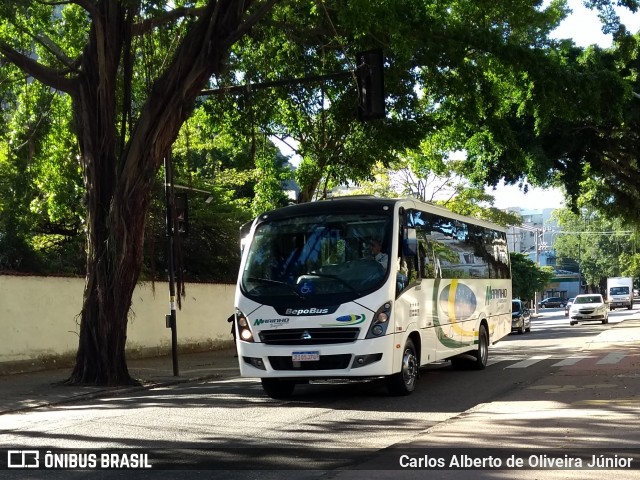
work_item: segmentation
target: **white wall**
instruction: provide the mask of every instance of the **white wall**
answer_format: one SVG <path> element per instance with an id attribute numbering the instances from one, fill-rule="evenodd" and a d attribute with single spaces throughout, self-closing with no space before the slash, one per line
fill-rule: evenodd
<path id="1" fill-rule="evenodd" d="M 0 374 L 50 367 L 58 363 L 68 364 L 72 362 L 78 347 L 79 316 L 82 306 L 84 279 L 77 278 L 0 275 L 0 314 L 2 331 L 0 335 Z M 179 351 L 198 351 L 227 348 L 233 345 L 227 318 L 233 311 L 235 285 L 215 284 L 186 284 L 186 297 L 182 299 L 182 309 L 177 311 L 177 330 Z M 156 282 L 154 288 L 150 282 L 140 284 L 134 292 L 127 336 L 127 357 L 152 356 L 171 353 L 171 330 L 166 327 L 165 317 L 169 312 L 169 291 L 167 282 Z"/>

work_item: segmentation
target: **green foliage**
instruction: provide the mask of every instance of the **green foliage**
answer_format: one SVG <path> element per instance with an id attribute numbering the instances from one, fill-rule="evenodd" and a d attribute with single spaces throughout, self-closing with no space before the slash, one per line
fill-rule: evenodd
<path id="1" fill-rule="evenodd" d="M 242 133 L 234 115 L 225 115 L 217 106 L 205 100 L 183 125 L 172 150 L 176 191 L 187 193 L 189 201 L 189 235 L 180 239 L 180 261 L 185 281 L 210 281 L 235 282 L 240 262 L 240 226 L 264 211 L 283 206 L 289 203 L 282 186 L 292 177 L 287 162 L 270 140 L 263 135 L 252 137 L 252 131 Z M 145 275 L 157 279 L 166 268 L 165 195 L 160 185 L 164 183 L 164 171 L 157 175 L 158 186 L 155 191 L 149 222 L 150 233 L 147 237 Z"/>
<path id="2" fill-rule="evenodd" d="M 252 36 L 235 46 L 233 70 L 244 72 L 243 77 L 255 83 L 277 79 L 282 83 L 280 87 L 254 93 L 244 101 L 254 107 L 248 120 L 265 134 L 294 140 L 302 160 L 295 176 L 301 191 L 299 202 L 325 197 L 332 186 L 369 179 L 375 162 L 390 164 L 397 152 L 416 145 L 423 125 L 416 123 L 417 99 L 412 75 L 401 73 L 406 64 L 396 66 L 392 63 L 385 79 L 386 84 L 396 101 L 388 119 L 364 124 L 356 121 L 357 97 L 353 72 L 357 52 L 370 48 L 389 36 L 386 32 L 402 25 L 397 15 L 402 11 L 392 2 L 364 6 L 347 4 L 343 2 L 324 2 L 321 7 L 311 2 L 289 2 L 274 10 L 274 18 L 255 29 Z M 325 81 L 299 83 L 296 79 L 344 72 L 344 77 Z M 378 30 L 377 17 L 387 18 L 383 36 L 375 40 L 370 30 Z M 411 115 L 412 121 L 408 122 L 407 115 Z"/>
<path id="3" fill-rule="evenodd" d="M 562 184 L 575 199 L 580 191 L 587 191 L 610 209 L 629 213 L 640 204 L 634 197 L 637 167 L 631 156 L 613 165 L 597 148 L 599 131 L 623 128 L 624 134 L 611 135 L 612 149 L 624 138 L 626 152 L 635 152 L 636 124 L 627 122 L 636 111 L 630 93 L 637 78 L 637 42 L 618 26 L 608 0 L 592 5 L 604 16 L 607 31 L 616 31 L 616 54 L 593 48 L 582 51 L 567 41 L 550 41 L 548 35 L 569 11 L 564 1 L 554 1 L 541 10 L 538 1 L 510 3 L 449 1 L 432 4 L 392 0 L 377 2 L 323 2 L 322 8 L 312 2 L 290 2 L 275 11 L 274 17 L 237 46 L 231 72 L 252 81 L 297 79 L 312 75 L 352 70 L 356 51 L 382 45 L 386 56 L 385 75 L 388 114 L 385 120 L 361 125 L 353 122 L 355 100 L 353 83 L 349 79 L 313 84 L 293 84 L 269 90 L 269 95 L 251 94 L 251 124 L 280 138 L 295 138 L 302 161 L 295 177 L 301 187 L 301 202 L 324 197 L 331 187 L 370 180 L 376 162 L 387 166 L 416 152 L 411 169 L 422 176 L 439 171 L 454 150 L 466 154 L 459 172 L 474 186 L 521 183 L 525 178 L 535 186 Z M 586 155 L 599 157 L 595 174 Z M 624 192 L 611 197 L 625 183 Z M 634 10 L 637 1 L 624 4 Z"/>
<path id="4" fill-rule="evenodd" d="M 524 301 L 529 301 L 534 299 L 536 292 L 543 290 L 553 277 L 553 271 L 552 267 L 540 267 L 530 260 L 527 255 L 519 253 L 511 252 L 510 255 L 511 260 L 512 282 L 512 294 L 514 298 L 519 298 Z"/>
<path id="5" fill-rule="evenodd" d="M 504 226 L 522 224 L 522 219 L 518 214 L 497 209 L 493 205 L 494 197 L 486 193 L 483 188 L 470 186 L 457 172 L 458 162 L 434 159 L 431 167 L 421 171 L 422 175 L 414 174 L 412 167 L 403 168 L 398 170 L 387 168 L 379 162 L 375 167 L 372 180 L 362 181 L 355 187 L 350 187 L 347 193 L 352 195 L 365 194 L 391 198 L 406 196 L 418 198 L 423 201 L 441 205 L 459 214 L 474 217 Z M 416 155 L 407 155 L 410 165 L 416 165 L 415 159 Z M 397 162 L 399 166 L 403 162 Z"/>
<path id="6" fill-rule="evenodd" d="M 84 261 L 84 244 L 81 200 L 83 191 L 78 162 L 76 141 L 70 126 L 70 107 L 68 98 L 54 93 L 37 83 L 27 82 L 17 82 L 12 84 L 5 99 L 13 107 L 4 114 L 6 120 L 0 170 L 3 179 L 0 185 L 0 231 L 3 235 L 0 245 L 0 269 L 34 273 L 55 273 L 82 274 Z"/>
<path id="7" fill-rule="evenodd" d="M 640 145 L 640 117 L 637 94 L 640 90 L 640 80 L 638 76 L 639 36 L 623 36 L 619 34 L 612 50 L 602 50 L 594 46 L 581 52 L 574 48 L 559 49 L 556 55 L 557 63 L 553 70 L 554 83 L 545 85 L 546 94 L 549 98 L 545 116 L 536 124 L 535 137 L 531 137 L 530 151 L 535 152 L 536 178 L 549 178 L 555 176 L 565 187 L 572 200 L 571 207 L 576 211 L 582 205 L 588 204 L 611 216 L 619 216 L 638 224 L 636 213 L 640 207 L 640 196 L 636 187 L 640 180 L 640 170 L 636 153 Z"/>
<path id="8" fill-rule="evenodd" d="M 638 279 L 640 279 L 640 254 L 634 252 L 633 254 L 623 253 L 619 257 L 620 262 L 623 267 L 621 271 L 621 276 L 626 277 L 631 277 L 636 280 L 634 283 L 637 288 L 638 284 Z"/>
<path id="9" fill-rule="evenodd" d="M 519 214 L 501 210 L 493 206 L 493 197 L 485 192 L 483 189 L 469 187 L 465 188 L 458 188 L 457 193 L 451 200 L 443 202 L 437 202 L 459 214 L 473 217 L 488 221 L 506 227 L 510 225 L 518 225 L 522 223 L 522 219 Z"/>
<path id="10" fill-rule="evenodd" d="M 184 242 L 187 271 L 217 270 L 210 265 L 200 269 L 197 248 L 227 260 L 237 248 L 236 227 L 256 214 L 288 203 L 282 187 L 293 175 L 300 186 L 299 202 L 324 197 L 336 186 L 357 184 L 362 193 L 396 196 L 392 180 L 381 171 L 408 169 L 418 180 L 400 192 L 429 200 L 422 189 L 432 178 L 443 177 L 452 190 L 451 198 L 439 200 L 452 210 L 503 224 L 517 224 L 520 220 L 493 207 L 482 186 L 520 183 L 527 177 L 534 185 L 564 184 L 577 206 L 589 203 L 611 216 L 623 214 L 632 222 L 640 205 L 638 194 L 639 109 L 634 94 L 640 92 L 638 70 L 639 36 L 630 36 L 616 22 L 608 1 L 593 2 L 617 40 L 612 50 L 578 49 L 568 41 L 550 41 L 548 35 L 568 12 L 565 1 L 551 1 L 542 10 L 537 0 L 514 2 L 416 2 L 412 0 L 353 1 L 349 2 L 292 0 L 278 3 L 270 16 L 234 45 L 227 69 L 211 79 L 212 88 L 273 81 L 281 85 L 201 97 L 173 146 L 177 184 L 213 192 L 215 211 L 230 215 L 229 225 L 220 217 L 192 207 L 191 220 L 213 238 L 223 231 L 216 246 L 193 240 L 193 255 L 188 252 L 190 240 Z M 0 125 L 0 244 L 0 257 L 13 259 L 0 267 L 42 271 L 60 268 L 69 273 L 82 273 L 84 248 L 84 189 L 77 158 L 79 148 L 71 130 L 71 109 L 67 98 L 29 81 L 8 62 L 0 71 L 2 118 Z M 0 7 L 0 38 L 11 39 L 13 47 L 61 69 L 71 68 L 91 33 L 85 10 L 75 4 L 60 5 L 52 18 L 50 5 L 40 2 L 1 2 Z M 130 85 L 132 101 L 128 113 L 118 100 L 122 125 L 138 117 L 152 82 L 194 20 L 188 16 L 133 39 L 131 47 L 137 60 Z M 381 46 L 385 55 L 386 119 L 367 123 L 356 122 L 357 93 L 353 71 L 357 52 Z M 152 258 L 162 262 L 163 192 L 158 190 L 149 219 L 146 271 L 154 271 Z M 193 6 L 194 2 L 140 2 L 137 20 L 155 18 L 172 7 Z M 293 174 L 269 139 L 290 140 L 302 162 Z M 297 82 L 293 80 L 340 72 L 346 75 L 321 82 Z M 450 152 L 463 152 L 463 160 L 453 161 Z M 124 101 L 125 83 L 118 86 L 118 94 Z M 195 195 L 192 206 L 203 202 Z M 635 0 L 624 4 L 636 9 Z"/>
<path id="11" fill-rule="evenodd" d="M 567 209 L 559 210 L 555 213 L 562 233 L 557 236 L 554 245 L 558 258 L 559 265 L 575 264 L 582 274 L 587 284 L 593 288 L 598 288 L 603 278 L 615 276 L 626 276 L 625 272 L 633 272 L 633 261 L 637 254 L 636 250 L 637 234 L 630 226 L 614 218 L 609 218 L 593 209 L 582 208 L 579 215 Z"/>

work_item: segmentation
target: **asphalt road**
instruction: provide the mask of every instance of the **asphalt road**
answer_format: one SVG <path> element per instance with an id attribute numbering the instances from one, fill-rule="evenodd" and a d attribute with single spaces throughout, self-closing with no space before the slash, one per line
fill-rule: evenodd
<path id="1" fill-rule="evenodd" d="M 159 389 L 131 392 L 125 395 L 91 400 L 2 416 L 2 448 L 71 449 L 64 452 L 95 451 L 124 448 L 147 453 L 154 468 L 146 470 L 102 470 L 92 474 L 101 478 L 190 478 L 194 477 L 246 479 L 307 478 L 396 478 L 398 472 L 389 468 L 389 452 L 399 448 L 408 451 L 435 448 L 552 448 L 547 439 L 566 436 L 567 429 L 552 419 L 542 416 L 536 432 L 548 431 L 549 437 L 534 438 L 511 435 L 495 442 L 491 439 L 497 424 L 491 419 L 505 414 L 530 420 L 530 413 L 546 407 L 541 402 L 559 401 L 560 395 L 574 395 L 572 402 L 598 397 L 605 381 L 589 383 L 589 391 L 567 389 L 567 374 L 578 375 L 581 382 L 585 382 L 584 365 L 591 365 L 621 351 L 596 353 L 588 348 L 590 342 L 636 312 L 612 311 L 608 326 L 597 323 L 570 327 L 561 309 L 544 309 L 532 322 L 532 331 L 521 335 L 514 333 L 490 349 L 490 365 L 483 371 L 454 371 L 446 361 L 423 369 L 416 392 L 407 397 L 390 397 L 380 381 L 307 385 L 298 387 L 291 401 L 279 401 L 267 398 L 256 380 L 236 378 L 179 384 Z M 75 470 L 27 471 L 0 471 L 0 478 L 86 478 L 86 473 Z M 516 478 L 515 472 L 482 470 L 482 478 Z M 459 471 L 431 471 L 428 478 L 462 478 Z M 600 374 L 613 373 L 623 358 L 598 366 Z M 424 478 L 425 471 L 402 472 L 405 478 Z M 560 478 L 586 478 L 581 471 L 564 473 Z M 637 412 L 629 419 L 623 411 L 615 422 L 637 421 Z M 187 470 L 158 470 L 162 463 L 174 469 L 184 466 Z M 479 478 L 478 471 L 471 470 L 469 478 Z M 609 430 L 592 434 L 611 436 Z M 372 470 L 377 460 L 383 463 Z"/>

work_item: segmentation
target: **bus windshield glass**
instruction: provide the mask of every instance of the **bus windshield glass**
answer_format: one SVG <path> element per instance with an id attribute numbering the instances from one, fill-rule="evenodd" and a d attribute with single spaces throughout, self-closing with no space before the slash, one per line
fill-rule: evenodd
<path id="1" fill-rule="evenodd" d="M 380 287 L 386 279 L 390 256 L 391 232 L 391 212 L 387 214 L 366 214 L 346 213 L 300 216 L 261 222 L 257 225 L 250 245 L 241 280 L 242 291 L 248 297 L 263 304 L 277 305 L 282 302 L 302 303 L 313 296 L 314 303 L 334 304 L 357 298 Z"/>

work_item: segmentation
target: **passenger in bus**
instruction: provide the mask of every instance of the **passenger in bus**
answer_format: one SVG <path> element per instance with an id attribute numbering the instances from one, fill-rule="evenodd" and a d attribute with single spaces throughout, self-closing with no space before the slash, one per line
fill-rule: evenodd
<path id="1" fill-rule="evenodd" d="M 382 241 L 378 238 L 371 239 L 369 244 L 371 256 L 378 262 L 382 265 L 385 270 L 387 269 L 388 261 L 388 255 L 382 252 Z"/>

